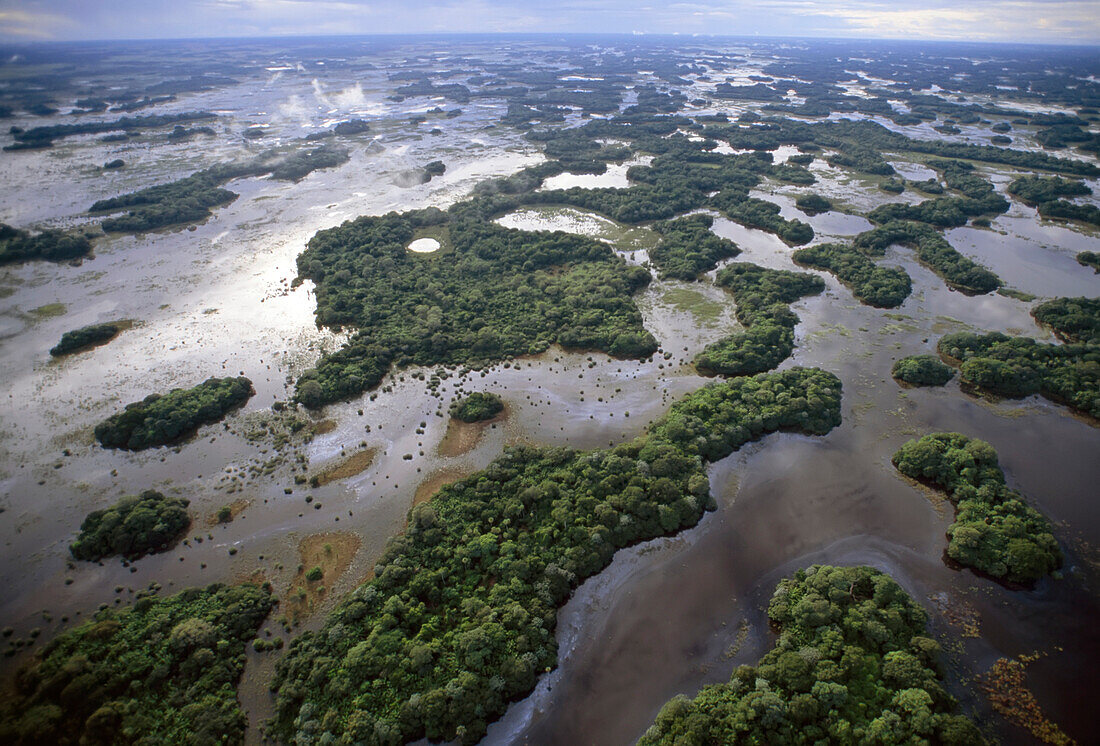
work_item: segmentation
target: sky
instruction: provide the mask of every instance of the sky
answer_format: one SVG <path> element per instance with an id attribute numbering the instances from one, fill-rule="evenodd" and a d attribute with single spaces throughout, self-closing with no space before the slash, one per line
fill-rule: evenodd
<path id="1" fill-rule="evenodd" d="M 695 0 L 691 2 L 657 2 L 640 0 L 333 0 L 0 0 L 0 40 L 13 41 L 411 33 L 544 32 L 682 34 L 899 39 L 936 39 L 962 41 L 1100 44 L 1100 0 L 759 0 Z"/>

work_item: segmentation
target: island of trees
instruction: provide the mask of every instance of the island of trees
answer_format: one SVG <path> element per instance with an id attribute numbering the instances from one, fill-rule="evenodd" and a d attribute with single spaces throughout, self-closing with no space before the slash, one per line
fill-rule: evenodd
<path id="1" fill-rule="evenodd" d="M 1077 254 L 1076 257 L 1077 262 L 1083 266 L 1093 268 L 1095 273 L 1100 273 L 1100 253 L 1089 251 L 1082 251 Z"/>
<path id="2" fill-rule="evenodd" d="M 92 241 L 82 233 L 49 229 L 33 235 L 28 231 L 0 223 L 0 265 L 36 260 L 44 260 L 58 262 L 78 259 L 89 255 L 93 249 Z"/>
<path id="3" fill-rule="evenodd" d="M 821 278 L 812 274 L 770 269 L 748 263 L 732 263 L 718 272 L 716 282 L 733 296 L 737 304 L 736 315 L 745 330 L 708 345 L 692 362 L 702 374 L 731 376 L 756 374 L 774 368 L 792 354 L 794 347 L 794 329 L 800 319 L 788 306 L 799 298 L 823 292 L 825 285 Z"/>
<path id="4" fill-rule="evenodd" d="M 13 746 L 39 746 L 43 744 L 117 744 L 121 743 L 242 744 L 247 720 L 236 698 L 236 686 L 243 672 L 245 645 L 252 639 L 275 603 L 268 586 L 246 585 L 192 588 L 166 598 L 148 595 L 122 610 L 105 609 L 82 625 L 55 638 L 18 671 L 15 689 L 0 706 L 0 741 Z"/>
<path id="5" fill-rule="evenodd" d="M 63 333 L 60 342 L 50 350 L 50 355 L 56 357 L 72 354 L 106 344 L 110 342 L 129 326 L 129 322 L 120 321 L 90 325 Z"/>
<path id="6" fill-rule="evenodd" d="M 702 273 L 713 269 L 719 261 L 737 256 L 741 251 L 734 242 L 717 236 L 710 230 L 713 224 L 713 218 L 705 214 L 696 214 L 673 220 L 655 222 L 652 227 L 661 236 L 658 244 L 649 251 L 649 259 L 658 269 L 660 278 L 673 278 L 688 281 L 697 280 Z"/>
<path id="7" fill-rule="evenodd" d="M 480 422 L 491 419 L 504 410 L 504 403 L 500 396 L 490 392 L 473 392 L 467 396 L 454 402 L 450 407 L 449 412 L 452 417 L 466 423 Z"/>
<path id="8" fill-rule="evenodd" d="M 947 746 L 969 746 L 986 743 L 980 731 L 968 718 L 955 713 L 957 703 L 944 689 L 939 644 L 928 634 L 926 613 L 892 578 L 870 567 L 837 567 L 818 565 L 799 571 L 779 583 L 768 607 L 768 618 L 779 637 L 756 666 L 738 666 L 728 683 L 706 686 L 692 700 L 680 695 L 665 704 L 639 746 L 679 746 L 686 744 L 938 743 Z"/>
<path id="9" fill-rule="evenodd" d="M 1048 519 L 1027 504 L 1019 493 L 1007 487 L 994 448 L 987 443 L 958 433 L 934 433 L 906 443 L 891 457 L 894 465 L 905 476 L 930 484 L 943 490 L 956 508 L 955 522 L 949 527 L 947 555 L 956 562 L 999 580 L 1022 584 L 1030 584 L 1062 566 L 1062 556 Z"/>
<path id="10" fill-rule="evenodd" d="M 128 559 L 134 559 L 146 554 L 165 550 L 183 535 L 192 521 L 186 509 L 190 502 L 184 498 L 168 497 L 154 490 L 147 490 L 136 496 L 124 496 L 108 508 L 91 512 L 82 523 L 78 537 L 70 546 L 71 555 L 79 560 L 96 561 L 108 556 L 119 555 Z"/>
<path id="11" fill-rule="evenodd" d="M 512 448 L 486 469 L 442 488 L 431 500 L 411 509 L 406 533 L 392 540 L 376 567 L 374 578 L 347 596 L 318 632 L 306 632 L 291 644 L 289 654 L 279 662 L 272 687 L 276 694 L 276 713 L 268 729 L 277 739 L 406 742 L 424 738 L 475 743 L 511 701 L 530 692 L 540 674 L 556 664 L 556 611 L 583 580 L 605 568 L 619 548 L 694 525 L 712 504 L 704 463 L 720 459 L 747 442 L 780 429 L 823 435 L 840 422 L 840 380 L 823 370 L 795 369 L 713 383 L 681 400 L 641 438 L 615 448 L 584 452 L 565 449 Z"/>
<path id="12" fill-rule="evenodd" d="M 947 335 L 939 340 L 937 347 L 941 356 L 959 366 L 960 379 L 964 385 L 995 395 L 1016 398 L 1038 394 L 1096 418 L 1100 416 L 1100 351 L 1095 343 L 1044 344 L 1030 338 L 1010 336 L 995 332 L 987 334 L 959 333 Z"/>
<path id="13" fill-rule="evenodd" d="M 857 250 L 850 245 L 835 243 L 825 243 L 799 249 L 792 256 L 795 262 L 801 265 L 831 272 L 864 304 L 882 308 L 893 308 L 899 306 L 909 296 L 912 286 L 910 276 L 902 268 L 882 267 L 875 264 L 865 252 Z"/>
<path id="14" fill-rule="evenodd" d="M 892 377 L 901 382 L 916 386 L 944 386 L 955 374 L 954 369 L 942 362 L 936 355 L 925 354 L 901 358 L 893 365 L 891 373 Z"/>
<path id="15" fill-rule="evenodd" d="M 105 218 L 100 225 L 107 232 L 138 233 L 175 225 L 199 222 L 210 216 L 212 208 L 232 203 L 238 195 L 222 186 L 235 179 L 271 174 L 273 178 L 290 181 L 298 181 L 315 170 L 334 167 L 347 162 L 351 156 L 346 150 L 329 145 L 324 145 L 308 150 L 299 150 L 286 154 L 271 150 L 251 159 L 216 165 L 175 181 L 150 187 L 131 193 L 95 202 L 88 211 L 102 214 L 126 212 L 121 216 Z"/>
<path id="16" fill-rule="evenodd" d="M 113 415 L 96 426 L 95 437 L 103 447 L 136 450 L 174 443 L 195 433 L 200 426 L 221 420 L 230 411 L 243 404 L 255 393 L 250 380 L 245 377 L 211 378 L 189 389 L 174 389 L 165 395 L 151 394 L 142 401 L 128 404 L 123 411 Z"/>
<path id="17" fill-rule="evenodd" d="M 297 381 L 296 400 L 311 408 L 359 394 L 377 385 L 392 366 L 452 364 L 479 365 L 545 350 L 552 343 L 579 350 L 602 350 L 620 358 L 648 358 L 658 347 L 645 328 L 631 296 L 652 279 L 643 268 L 628 265 L 601 241 L 563 233 L 533 233 L 507 229 L 473 215 L 469 217 L 429 210 L 362 218 L 316 234 L 298 259 L 299 277 L 316 283 L 317 323 L 331 327 L 352 326 L 359 330 L 344 348 L 324 358 Z M 446 229 L 451 251 L 420 255 L 405 250 L 417 230 L 428 225 Z"/>

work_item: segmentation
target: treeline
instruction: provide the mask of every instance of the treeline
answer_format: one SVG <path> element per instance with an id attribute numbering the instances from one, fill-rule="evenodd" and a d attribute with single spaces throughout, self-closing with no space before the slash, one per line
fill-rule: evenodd
<path id="1" fill-rule="evenodd" d="M 948 528 L 947 556 L 959 564 L 973 568 L 996 579 L 1029 585 L 1062 565 L 1062 555 L 1049 522 L 1041 513 L 1027 505 L 1019 493 L 1007 487 L 994 449 L 988 443 L 956 433 L 934 433 L 906 443 L 893 455 L 892 462 L 902 474 L 933 485 L 945 491 L 956 508 L 955 522 Z"/>
<path id="2" fill-rule="evenodd" d="M 607 244 L 585 237 L 556 232 L 521 232 L 483 221 L 475 203 L 459 203 L 450 216 L 435 209 L 374 217 L 362 217 L 316 234 L 298 259 L 299 279 L 312 279 L 316 285 L 318 324 L 334 327 L 353 326 L 358 331 L 345 347 L 327 356 L 298 380 L 296 398 L 312 408 L 355 395 L 378 385 L 392 366 L 429 365 L 480 365 L 543 351 L 552 343 L 579 350 L 602 350 L 616 357 L 645 359 L 657 349 L 656 341 L 646 330 L 631 296 L 650 281 L 649 273 L 620 259 Z M 451 251 L 420 256 L 405 250 L 416 229 L 430 224 L 447 228 Z"/>
<path id="3" fill-rule="evenodd" d="M 1100 273 L 1100 253 L 1089 251 L 1081 251 L 1076 254 L 1076 261 L 1083 266 L 1093 268 L 1096 273 Z"/>
<path id="4" fill-rule="evenodd" d="M 155 743 L 192 744 L 242 744 L 247 720 L 236 698 L 236 689 L 245 665 L 245 644 L 253 638 L 275 603 L 268 586 L 248 584 L 228 587 L 216 584 L 203 588 L 192 588 L 165 599 L 150 595 L 119 611 L 105 609 L 80 626 L 53 639 L 17 672 L 14 690 L 0 706 L 0 741 L 13 746 L 39 746 L 43 744 L 84 744 L 93 745 Z"/>
<path id="5" fill-rule="evenodd" d="M 212 208 L 223 206 L 234 201 L 239 195 L 221 187 L 233 179 L 270 174 L 277 179 L 297 181 L 315 170 L 337 166 L 347 162 L 350 156 L 346 150 L 328 144 L 309 150 L 301 150 L 285 155 L 272 150 L 248 160 L 220 164 L 175 181 L 145 188 L 135 192 L 95 202 L 88 210 L 94 213 L 114 213 L 126 211 L 125 215 L 104 219 L 101 224 L 105 231 L 131 233 L 149 231 L 169 226 L 200 222 L 210 216 Z"/>
<path id="6" fill-rule="evenodd" d="M 1031 338 L 1010 336 L 996 332 L 983 335 L 968 333 L 949 334 L 939 340 L 938 350 L 941 355 L 959 364 L 960 381 L 983 392 L 1011 398 L 1019 398 L 1037 394 L 1091 416 L 1100 418 L 1100 346 L 1093 342 L 1058 345 L 1040 343 Z"/>
<path id="7" fill-rule="evenodd" d="M 392 539 L 369 580 L 333 610 L 321 631 L 303 633 L 276 667 L 276 713 L 268 732 L 286 742 L 301 740 L 402 743 L 424 738 L 475 743 L 511 701 L 530 693 L 540 675 L 556 664 L 556 612 L 583 580 L 607 567 L 617 549 L 694 525 L 712 501 L 704 465 L 769 432 L 788 428 L 822 435 L 839 423 L 841 387 L 837 377 L 819 370 L 795 369 L 709 385 L 680 401 L 645 437 L 612 449 L 582 452 L 565 449 L 512 448 L 486 469 L 442 488 L 431 500 L 412 509 L 406 534 Z"/>
<path id="8" fill-rule="evenodd" d="M 128 404 L 123 411 L 113 415 L 95 427 L 95 437 L 103 447 L 136 450 L 173 443 L 193 434 L 203 425 L 219 421 L 231 410 L 243 404 L 255 393 L 250 380 L 244 377 L 211 378 L 189 389 L 175 389 L 164 395 L 152 394 L 141 401 Z"/>
<path id="9" fill-rule="evenodd" d="M 1031 315 L 1040 323 L 1051 328 L 1060 339 L 1071 342 L 1092 342 L 1100 344 L 1100 299 L 1094 298 L 1077 297 L 1075 298 L 1057 298 L 1038 304 L 1032 308 Z"/>
<path id="10" fill-rule="evenodd" d="M 91 348 L 109 343 L 129 326 L 129 322 L 118 321 L 91 325 L 65 332 L 62 336 L 58 344 L 49 350 L 50 355 L 56 357 L 77 353 Z"/>
<path id="11" fill-rule="evenodd" d="M 0 222 L 0 265 L 35 260 L 44 260 L 58 262 L 76 259 L 89 255 L 93 247 L 92 241 L 82 233 L 71 232 L 49 229 L 34 235 L 27 231 Z"/>
<path id="12" fill-rule="evenodd" d="M 1030 206 L 1037 207 L 1040 216 L 1049 219 L 1074 220 L 1100 227 L 1100 208 L 1089 204 L 1078 204 L 1067 201 L 1064 197 L 1075 197 L 1091 195 L 1093 191 L 1081 181 L 1035 176 L 1025 176 L 1016 179 L 1007 188 L 1008 192 Z"/>
<path id="13" fill-rule="evenodd" d="M 872 255 L 882 256 L 890 245 L 897 244 L 914 248 L 918 259 L 946 281 L 952 287 L 971 294 L 982 294 L 991 292 L 1002 286 L 1001 280 L 993 273 L 957 252 L 938 231 L 927 223 L 906 221 L 893 221 L 858 235 L 854 240 L 854 246 Z"/>
<path id="14" fill-rule="evenodd" d="M 942 362 L 937 356 L 929 354 L 902 357 L 893 366 L 891 372 L 892 377 L 901 382 L 916 386 L 944 386 L 955 374 L 954 369 Z"/>
<path id="15" fill-rule="evenodd" d="M 661 278 L 673 278 L 688 281 L 696 280 L 703 273 L 713 269 L 720 260 L 737 256 L 741 251 L 734 242 L 716 235 L 710 230 L 714 220 L 709 215 L 697 214 L 678 219 L 654 223 L 652 227 L 660 236 L 658 244 L 648 252 L 649 258 L 657 268 Z"/>
<path id="16" fill-rule="evenodd" d="M 893 203 L 881 205 L 870 212 L 867 217 L 874 222 L 881 224 L 899 220 L 916 221 L 943 228 L 963 226 L 970 218 L 1007 212 L 1009 203 L 995 191 L 991 183 L 974 173 L 974 168 L 971 164 L 960 161 L 932 160 L 927 164 L 941 172 L 948 187 L 963 194 L 963 197 L 940 197 L 915 204 Z"/>
<path id="17" fill-rule="evenodd" d="M 188 499 L 168 497 L 154 490 L 147 490 L 136 496 L 124 496 L 109 508 L 93 511 L 83 521 L 77 538 L 69 547 L 73 558 L 94 562 L 110 555 L 119 555 L 131 559 L 166 549 L 182 536 L 192 521 L 187 511 Z"/>
<path id="18" fill-rule="evenodd" d="M 470 423 L 492 419 L 504 409 L 504 403 L 500 396 L 490 392 L 473 392 L 467 396 L 454 402 L 449 409 L 449 415 L 463 422 Z"/>
<path id="19" fill-rule="evenodd" d="M 771 269 L 748 263 L 733 263 L 719 270 L 715 283 L 729 292 L 736 302 L 736 317 L 745 330 L 708 345 L 694 359 L 693 364 L 702 374 L 732 376 L 756 374 L 774 368 L 792 354 L 794 347 L 794 329 L 800 319 L 788 306 L 800 298 L 822 292 L 825 286 L 824 281 L 816 275 Z"/>
<path id="20" fill-rule="evenodd" d="M 664 706 L 638 746 L 679 746 L 690 744 L 936 743 L 946 746 L 973 746 L 986 741 L 971 720 L 954 712 L 958 703 L 945 691 L 940 660 L 941 647 L 928 633 L 926 612 L 892 578 L 870 567 L 837 567 L 818 565 L 799 571 L 779 583 L 768 607 L 768 617 L 779 638 L 756 666 L 739 665 L 727 683 L 705 686 L 692 700 L 678 695 Z"/>
<path id="21" fill-rule="evenodd" d="M 882 308 L 893 308 L 899 306 L 910 294 L 912 285 L 910 276 L 901 268 L 878 266 L 863 252 L 850 245 L 837 243 L 827 243 L 802 248 L 794 252 L 792 258 L 797 264 L 831 272 L 864 304 Z"/>
<path id="22" fill-rule="evenodd" d="M 171 114 L 124 117 L 112 121 L 98 122 L 82 122 L 74 124 L 64 124 L 41 126 L 13 133 L 17 146 L 6 146 L 3 150 L 14 150 L 29 147 L 51 147 L 53 141 L 74 135 L 101 133 L 122 130 L 135 130 L 172 125 L 216 118 L 215 113 L 201 111 Z"/>

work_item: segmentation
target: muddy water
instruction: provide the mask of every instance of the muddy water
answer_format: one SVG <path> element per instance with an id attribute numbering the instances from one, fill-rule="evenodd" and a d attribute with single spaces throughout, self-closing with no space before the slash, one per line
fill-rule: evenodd
<path id="1" fill-rule="evenodd" d="M 0 212 L 7 223 L 69 225 L 93 200 L 186 175 L 214 161 L 254 153 L 355 115 L 371 118 L 371 133 L 344 141 L 352 161 L 292 185 L 254 178 L 229 185 L 242 196 L 195 230 L 105 239 L 81 266 L 34 264 L 1 270 L 0 373 L 9 388 L 0 404 L 0 492 L 3 506 L 0 624 L 14 626 L 17 638 L 40 626 L 44 637 L 154 581 L 167 588 L 264 576 L 283 594 L 295 574 L 299 540 L 322 531 L 355 531 L 363 546 L 330 592 L 328 606 L 367 576 L 388 538 L 401 530 L 419 485 L 444 470 L 460 473 L 484 467 L 512 442 L 599 448 L 637 436 L 676 399 L 706 383 L 686 364 L 701 347 L 736 329 L 731 299 L 712 284 L 655 281 L 637 297 L 646 325 L 664 348 L 646 364 L 560 350 L 444 381 L 434 398 L 415 368 L 392 375 L 387 393 L 325 408 L 332 430 L 282 449 L 257 431 L 293 377 L 341 338 L 315 329 L 310 285 L 289 289 L 297 255 L 313 232 L 359 215 L 452 203 L 482 178 L 510 174 L 542 158 L 518 135 L 491 125 L 505 110 L 495 101 L 472 101 L 462 116 L 412 126 L 409 115 L 454 104 L 440 99 L 390 100 L 386 68 L 406 58 L 382 55 L 378 68 L 281 74 L 183 98 L 163 110 L 216 109 L 219 136 L 171 146 L 155 131 L 127 143 L 106 145 L 93 138 L 64 139 L 54 150 L 0 157 Z M 844 424 L 826 438 L 774 435 L 710 467 L 719 508 L 692 531 L 619 553 L 610 569 L 586 583 L 558 616 L 562 664 L 490 731 L 487 743 L 630 743 L 669 697 L 727 677 L 733 666 L 754 661 L 771 645 L 763 611 L 776 579 L 810 562 L 868 563 L 888 571 L 931 610 L 934 631 L 953 641 L 960 635 L 928 599 L 941 593 L 978 611 L 984 636 L 955 645 L 951 664 L 964 680 L 1002 655 L 1046 652 L 1029 670 L 1029 684 L 1050 716 L 1083 742 L 1100 682 L 1089 666 L 1100 653 L 1094 625 L 1100 519 L 1092 494 L 1100 472 L 1097 430 L 1046 401 L 986 402 L 962 394 L 955 382 L 940 390 L 900 390 L 887 375 L 896 357 L 931 350 L 940 334 L 961 329 L 991 329 L 1051 339 L 1030 320 L 1027 304 L 997 295 L 969 298 L 949 291 L 906 250 L 894 249 L 883 262 L 904 266 L 914 279 L 914 296 L 890 313 L 861 306 L 829 275 L 826 293 L 794 304 L 801 318 L 793 364 L 819 365 L 844 381 Z M 998 449 L 1010 480 L 1055 521 L 1068 558 L 1064 576 L 1031 592 L 1011 592 L 940 561 L 951 510 L 897 477 L 888 458 L 903 440 L 942 428 L 988 438 Z M 135 454 L 103 451 L 91 443 L 91 426 L 129 400 L 216 374 L 252 377 L 258 393 L 243 410 L 180 447 Z M 1018 204 L 989 231 L 958 229 L 949 240 L 1022 290 L 1044 295 L 1097 294 L 1095 275 L 1071 261 L 1076 250 L 1100 250 L 1100 241 L 1075 229 L 1042 224 Z M 67 545 L 86 512 L 149 486 L 189 497 L 196 520 L 187 543 L 135 564 L 66 565 Z M 865 219 L 838 211 L 807 218 L 792 206 L 797 194 L 818 190 L 849 210 L 864 211 L 884 201 L 916 201 L 917 195 L 884 196 L 875 180 L 856 178 L 817 159 L 811 167 L 820 183 L 806 189 L 766 183 L 759 193 L 830 241 L 870 228 Z M 570 230 L 607 241 L 627 260 L 644 265 L 654 235 L 581 211 L 550 207 L 517 212 L 500 221 L 517 228 Z M 487 388 L 505 397 L 510 414 L 460 457 L 437 456 L 451 397 Z M 55 363 L 46 352 L 67 329 L 120 317 L 137 322 L 110 345 Z M 738 242 L 742 260 L 792 270 L 791 249 L 773 235 L 718 219 L 713 230 Z M 240 696 L 254 727 L 271 711 L 267 684 L 276 656 L 250 654 Z M 377 451 L 370 468 L 314 490 L 295 481 L 364 448 Z M 624 167 L 601 176 L 561 175 L 547 187 L 626 185 Z M 436 158 L 446 161 L 447 173 L 425 185 L 408 186 L 407 173 Z M 206 517 L 237 500 L 246 505 L 232 523 L 208 527 Z M 257 124 L 268 129 L 260 143 L 245 142 L 238 133 Z M 128 161 L 124 170 L 102 174 L 97 166 L 117 156 Z M 956 694 L 986 714 L 982 700 L 962 685 Z M 319 627 L 327 605 L 301 626 Z M 34 310 L 64 303 L 60 316 Z M 4 660 L 6 674 L 23 658 Z"/>
<path id="2" fill-rule="evenodd" d="M 619 553 L 608 571 L 588 581 L 559 614 L 560 666 L 492 728 L 485 743 L 598 744 L 633 742 L 646 730 L 661 705 L 676 694 L 693 695 L 702 685 L 727 680 L 734 666 L 754 662 L 772 645 L 764 611 L 777 579 L 812 562 L 869 564 L 890 573 L 931 612 L 933 631 L 951 645 L 950 665 L 963 706 L 998 724 L 1000 735 L 1014 743 L 1026 740 L 1023 731 L 994 718 L 971 682 L 997 659 L 1039 651 L 1045 656 L 1030 666 L 1027 682 L 1050 718 L 1084 743 L 1093 731 L 1088 701 L 1100 688 L 1100 674 L 1092 664 L 1100 654 L 1100 634 L 1091 620 L 1098 610 L 1100 507 L 1090 497 L 1100 476 L 1097 429 L 1037 397 L 1019 402 L 986 402 L 963 394 L 955 381 L 942 389 L 899 389 L 887 373 L 897 357 L 933 349 L 940 334 L 969 327 L 1050 338 L 1028 317 L 1026 304 L 999 296 L 967 297 L 949 290 L 907 251 L 894 249 L 884 261 L 903 266 L 914 278 L 914 296 L 893 313 L 861 306 L 828 274 L 826 294 L 794 305 L 802 318 L 793 364 L 819 366 L 839 374 L 844 384 L 844 424 L 824 439 L 775 434 L 711 467 L 712 490 L 721 505 L 694 530 Z M 1067 558 L 1063 579 L 1046 581 L 1033 591 L 1012 591 L 941 562 L 952 507 L 899 478 L 888 459 L 903 441 L 939 429 L 981 435 L 997 448 L 1010 482 L 1053 520 Z M 736 240 L 745 252 L 738 259 L 791 270 L 790 249 L 773 236 L 718 219 L 714 232 Z M 966 638 L 939 613 L 931 598 L 941 593 L 978 613 L 983 637 Z"/>

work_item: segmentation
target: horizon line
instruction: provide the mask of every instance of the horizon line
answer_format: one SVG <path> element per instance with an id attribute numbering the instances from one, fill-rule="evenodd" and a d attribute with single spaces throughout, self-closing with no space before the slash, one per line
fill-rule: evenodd
<path id="1" fill-rule="evenodd" d="M 41 39 L 29 40 L 0 36 L 0 46 L 45 46 L 54 45 L 141 42 L 254 41 L 393 38 L 412 37 L 447 38 L 470 37 L 626 37 L 634 39 L 679 39 L 684 40 L 707 39 L 732 39 L 746 41 L 868 42 L 880 43 L 965 45 L 974 46 L 1080 48 L 1100 50 L 1100 40 L 1093 42 L 1074 41 L 1065 43 L 1053 41 L 1038 42 L 1007 40 L 965 40 L 929 37 L 905 38 L 848 36 L 752 35 L 688 33 L 669 32 L 661 33 L 634 31 L 583 32 L 571 31 L 457 31 L 406 32 L 390 32 L 335 34 L 281 34 L 246 36 L 233 36 L 123 37 L 88 39 Z"/>

